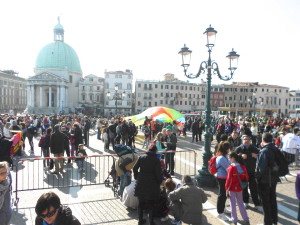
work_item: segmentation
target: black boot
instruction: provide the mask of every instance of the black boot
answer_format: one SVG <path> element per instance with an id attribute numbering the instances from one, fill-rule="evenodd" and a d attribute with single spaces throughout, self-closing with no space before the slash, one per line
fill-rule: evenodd
<path id="1" fill-rule="evenodd" d="M 153 210 L 150 210 L 149 213 L 149 224 L 151 225 L 155 225 L 154 222 L 153 214 Z"/>

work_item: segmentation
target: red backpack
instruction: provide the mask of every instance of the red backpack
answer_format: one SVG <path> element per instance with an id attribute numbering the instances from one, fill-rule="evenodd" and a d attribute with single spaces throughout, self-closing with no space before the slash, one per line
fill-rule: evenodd
<path id="1" fill-rule="evenodd" d="M 216 166 L 216 160 L 217 156 L 213 156 L 209 161 L 208 164 L 208 168 L 209 172 L 213 175 L 217 173 L 218 168 Z"/>

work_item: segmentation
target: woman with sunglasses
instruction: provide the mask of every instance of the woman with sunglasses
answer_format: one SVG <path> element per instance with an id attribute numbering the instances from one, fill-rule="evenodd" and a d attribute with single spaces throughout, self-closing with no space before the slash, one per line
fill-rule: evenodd
<path id="1" fill-rule="evenodd" d="M 0 163 L 0 224 L 8 225 L 12 214 L 11 204 L 10 185 L 10 181 L 8 178 L 9 170 L 9 166 L 7 162 L 3 161 L 1 162 Z"/>
<path id="2" fill-rule="evenodd" d="M 60 198 L 53 192 L 49 192 L 41 195 L 37 202 L 35 209 L 37 216 L 35 221 L 35 225 L 82 225 L 76 217 L 72 215 L 72 213 L 71 209 L 67 206 L 62 206 L 60 202 Z"/>

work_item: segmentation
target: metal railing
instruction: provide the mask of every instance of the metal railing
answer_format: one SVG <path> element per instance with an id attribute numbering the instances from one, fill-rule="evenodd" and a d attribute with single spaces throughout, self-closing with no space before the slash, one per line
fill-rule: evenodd
<path id="1" fill-rule="evenodd" d="M 15 192 L 15 200 L 14 205 L 17 206 L 19 201 L 18 192 L 47 189 L 77 187 L 105 184 L 107 186 L 111 186 L 115 194 L 119 185 L 116 185 L 116 178 L 113 178 L 111 173 L 114 168 L 116 160 L 119 156 L 108 154 L 106 155 L 93 155 L 85 157 L 47 157 L 25 158 L 18 159 L 14 162 L 13 181 L 13 192 Z M 165 158 L 160 160 L 165 163 L 165 168 L 170 170 L 169 173 L 179 178 L 183 175 L 196 176 L 196 165 L 197 153 L 194 151 L 165 151 L 159 153 Z M 48 168 L 52 161 L 62 161 L 63 165 L 63 172 L 56 174 L 52 173 Z M 80 169 L 78 163 L 82 159 L 82 169 Z M 139 155 L 144 155 L 145 153 L 140 152 Z M 69 159 L 71 163 L 66 163 Z M 170 173 L 174 170 L 174 174 Z"/>

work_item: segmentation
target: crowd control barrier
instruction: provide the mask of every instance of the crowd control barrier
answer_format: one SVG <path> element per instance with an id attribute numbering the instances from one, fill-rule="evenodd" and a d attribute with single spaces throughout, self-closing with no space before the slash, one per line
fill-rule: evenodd
<path id="1" fill-rule="evenodd" d="M 115 159 L 113 155 L 94 155 L 86 157 L 46 157 L 28 158 L 16 159 L 14 169 L 15 175 L 13 192 L 15 192 L 15 200 L 14 204 L 17 205 L 19 200 L 18 196 L 18 192 L 23 191 L 37 190 L 46 189 L 61 188 L 96 185 L 105 184 L 113 165 L 114 165 Z M 44 163 L 50 167 L 51 161 L 62 160 L 64 164 L 63 173 L 54 174 L 50 171 L 53 171 L 55 167 L 51 170 L 44 168 Z M 82 169 L 78 168 L 77 161 L 83 160 Z M 66 164 L 68 160 L 72 160 L 70 164 Z"/>
<path id="2" fill-rule="evenodd" d="M 189 175 L 193 178 L 196 174 L 196 170 L 197 154 L 195 151 L 192 150 L 188 151 L 167 151 L 159 152 L 161 160 L 164 165 L 164 168 L 170 173 L 172 172 L 173 165 L 174 167 L 174 174 L 170 174 L 180 178 L 182 177 L 179 177 L 185 175 Z M 144 153 L 139 153 L 139 155 L 143 155 L 147 153 L 142 152 Z"/>
<path id="3" fill-rule="evenodd" d="M 27 191 L 59 188 L 78 187 L 94 185 L 100 185 L 104 184 L 109 187 L 110 183 L 115 195 L 118 188 L 115 178 L 111 175 L 113 170 L 118 156 L 116 155 L 106 154 L 108 155 L 93 155 L 85 157 L 46 157 L 26 158 L 16 159 L 14 163 L 13 180 L 13 192 L 15 192 L 15 200 L 14 205 L 17 206 L 19 201 L 18 192 Z M 174 173 L 175 174 L 170 174 L 179 178 L 184 175 L 189 175 L 193 177 L 196 175 L 196 167 L 197 153 L 194 151 L 165 151 L 161 153 L 160 151 L 162 164 L 165 164 L 166 169 L 171 173 L 174 165 Z M 63 171 L 57 174 L 53 174 L 55 167 L 51 170 L 44 168 L 44 164 L 49 167 L 52 161 L 57 162 L 62 161 L 64 166 Z M 83 160 L 83 169 L 78 168 L 78 160 Z M 140 156 L 146 153 L 138 152 Z M 72 160 L 70 164 L 67 164 L 68 160 Z"/>

